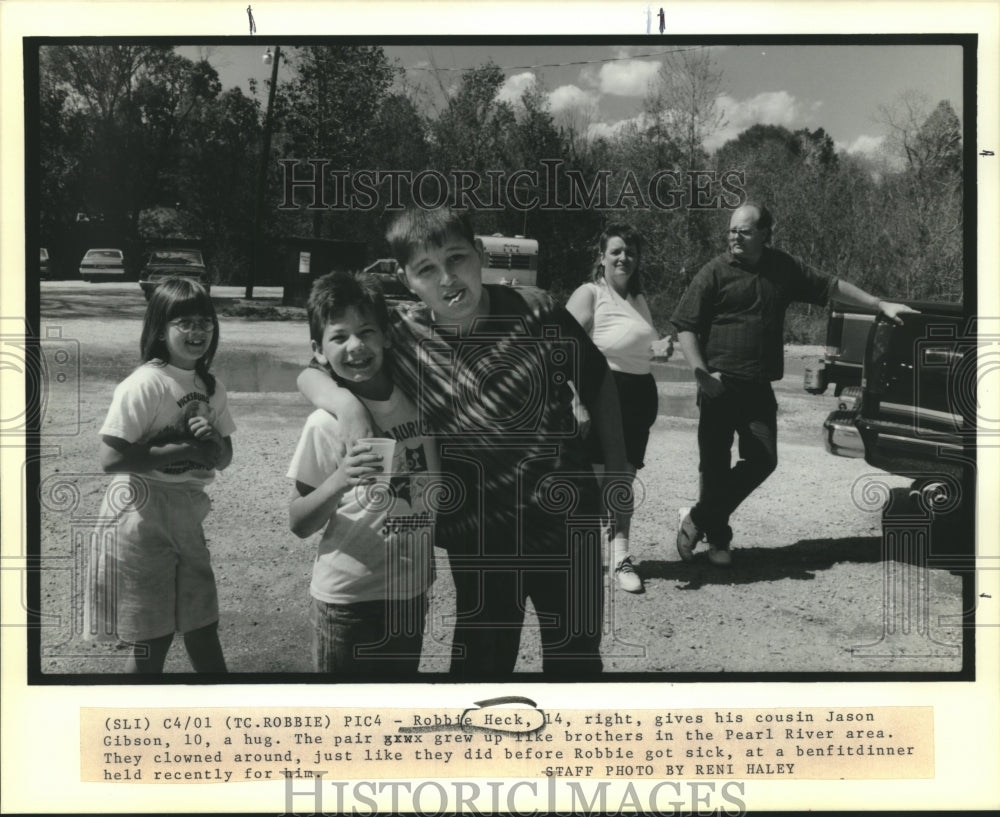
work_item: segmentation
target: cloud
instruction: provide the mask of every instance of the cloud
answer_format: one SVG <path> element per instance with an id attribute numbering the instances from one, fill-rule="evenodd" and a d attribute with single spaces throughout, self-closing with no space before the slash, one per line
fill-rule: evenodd
<path id="1" fill-rule="evenodd" d="M 874 136 L 863 134 L 856 138 L 853 142 L 847 143 L 836 142 L 835 146 L 837 150 L 853 155 L 876 156 L 881 154 L 883 150 L 885 140 L 884 136 Z"/>
<path id="2" fill-rule="evenodd" d="M 646 94 L 650 80 L 654 78 L 660 67 L 660 63 L 656 61 L 634 60 L 620 61 L 603 64 L 596 75 L 596 83 L 601 92 L 609 95 L 642 97 Z M 586 72 L 580 72 L 583 79 Z"/>
<path id="3" fill-rule="evenodd" d="M 645 118 L 643 114 L 636 117 L 625 119 L 610 123 L 606 122 L 599 122 L 591 123 L 588 127 L 586 136 L 588 140 L 600 138 L 605 138 L 610 139 L 616 137 L 623 130 L 632 125 L 641 126 Z"/>
<path id="4" fill-rule="evenodd" d="M 578 109 L 587 110 L 595 110 L 599 99 L 595 93 L 583 89 L 575 85 L 563 85 L 549 93 L 548 100 L 551 112 L 555 114 L 568 110 Z"/>
<path id="5" fill-rule="evenodd" d="M 728 95 L 720 95 L 716 101 L 718 110 L 723 114 L 725 125 L 707 138 L 704 145 L 707 150 L 714 151 L 746 129 L 756 124 L 777 125 L 793 129 L 804 126 L 809 114 L 817 108 L 819 104 L 807 107 L 786 91 L 768 91 L 744 100 L 738 100 Z"/>
<path id="6" fill-rule="evenodd" d="M 532 87 L 537 81 L 535 75 L 531 72 L 525 72 L 508 77 L 504 82 L 497 94 L 497 99 L 502 102 L 515 103 L 519 101 L 524 92 Z"/>

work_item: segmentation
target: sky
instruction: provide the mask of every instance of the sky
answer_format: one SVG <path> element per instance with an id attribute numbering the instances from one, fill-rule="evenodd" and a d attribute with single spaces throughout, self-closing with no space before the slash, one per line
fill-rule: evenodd
<path id="1" fill-rule="evenodd" d="M 962 52 L 959 46 L 925 45 L 776 45 L 708 46 L 722 78 L 717 103 L 726 123 L 704 145 L 710 152 L 754 124 L 781 125 L 791 130 L 824 128 L 839 149 L 850 153 L 875 154 L 882 147 L 886 128 L 878 119 L 880 106 L 891 105 L 902 93 L 915 91 L 925 95 L 928 113 L 940 100 L 947 100 L 962 119 Z M 590 135 L 608 134 L 641 114 L 642 99 L 668 51 L 706 46 L 672 45 L 651 37 L 649 44 L 621 46 L 584 44 L 470 45 L 444 38 L 434 45 L 386 46 L 384 51 L 406 70 L 408 80 L 432 89 L 432 104 L 441 104 L 440 86 L 454 87 L 463 71 L 491 59 L 503 69 L 507 79 L 500 96 L 513 100 L 534 83 L 541 82 L 552 110 L 559 120 L 585 123 Z M 257 78 L 262 92 L 271 69 L 260 60 L 267 44 L 263 40 L 259 46 L 183 46 L 178 51 L 191 59 L 206 56 L 219 72 L 224 87 L 238 86 L 247 92 L 249 78 Z"/>

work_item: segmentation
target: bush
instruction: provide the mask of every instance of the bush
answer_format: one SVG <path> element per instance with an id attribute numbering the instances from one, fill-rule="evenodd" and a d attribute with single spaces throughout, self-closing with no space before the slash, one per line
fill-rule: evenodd
<path id="1" fill-rule="evenodd" d="M 821 345 L 825 343 L 828 318 L 827 310 L 818 307 L 802 304 L 794 304 L 788 308 L 785 321 L 784 342 L 789 344 L 804 345 Z"/>
<path id="2" fill-rule="evenodd" d="M 673 336 L 677 333 L 669 319 L 677 303 L 676 298 L 666 291 L 662 291 L 653 295 L 647 294 L 647 300 L 654 326 L 661 334 L 668 333 Z"/>

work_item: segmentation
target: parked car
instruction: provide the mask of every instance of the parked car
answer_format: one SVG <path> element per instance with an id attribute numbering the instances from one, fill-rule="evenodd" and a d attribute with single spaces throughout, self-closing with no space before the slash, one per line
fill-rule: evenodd
<path id="1" fill-rule="evenodd" d="M 122 250 L 110 248 L 96 248 L 87 250 L 80 262 L 79 273 L 82 279 L 87 282 L 92 282 L 98 280 L 125 280 L 124 254 Z"/>
<path id="2" fill-rule="evenodd" d="M 46 279 L 49 274 L 49 254 L 47 248 L 42 247 L 40 250 L 38 275 L 40 279 Z"/>
<path id="3" fill-rule="evenodd" d="M 210 277 L 201 250 L 186 248 L 157 248 L 149 251 L 147 259 L 139 275 L 139 283 L 147 300 L 151 297 L 152 293 L 159 284 L 170 277 L 181 277 L 193 279 L 204 286 L 209 292 L 211 287 Z"/>
<path id="4" fill-rule="evenodd" d="M 962 304 L 910 302 L 921 314 L 904 316 L 902 326 L 872 314 L 867 317 L 833 308 L 828 327 L 828 348 L 820 367 L 806 372 L 806 389 L 817 394 L 833 381 L 842 395 L 855 388 L 857 397 L 829 414 L 823 425 L 826 449 L 837 456 L 862 457 L 873 467 L 913 480 L 907 489 L 893 491 L 883 511 L 883 523 L 926 520 L 931 526 L 931 545 L 933 553 L 973 554 L 976 440 L 976 339 L 965 334 L 967 320 Z"/>
<path id="5" fill-rule="evenodd" d="M 391 300 L 417 300 L 415 296 L 401 283 L 397 275 L 398 263 L 394 258 L 376 260 L 362 271 L 373 274 L 380 284 L 386 297 Z"/>

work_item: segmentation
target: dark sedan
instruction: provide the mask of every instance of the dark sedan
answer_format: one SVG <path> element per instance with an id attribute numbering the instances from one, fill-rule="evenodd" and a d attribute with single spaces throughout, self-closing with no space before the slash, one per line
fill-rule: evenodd
<path id="1" fill-rule="evenodd" d="M 201 251 L 196 249 L 169 249 L 154 249 L 148 254 L 148 259 L 140 274 L 139 282 L 147 301 L 154 290 L 162 281 L 172 277 L 186 277 L 197 281 L 210 291 L 209 275 Z"/>

